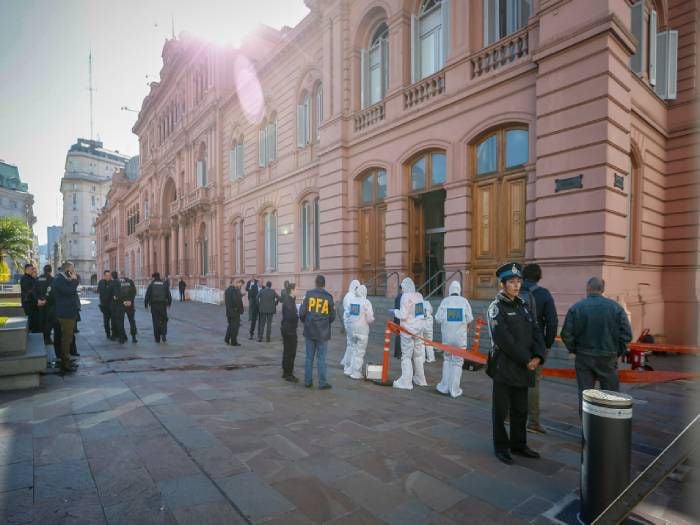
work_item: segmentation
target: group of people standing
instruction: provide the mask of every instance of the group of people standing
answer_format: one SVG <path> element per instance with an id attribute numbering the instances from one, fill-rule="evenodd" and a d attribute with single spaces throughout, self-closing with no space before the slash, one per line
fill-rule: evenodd
<path id="1" fill-rule="evenodd" d="M 45 265 L 41 275 L 37 275 L 37 269 L 31 264 L 25 264 L 24 273 L 20 281 L 21 303 L 28 320 L 28 330 L 33 333 L 42 333 L 45 345 L 53 344 L 56 362 L 62 373 L 70 373 L 77 369 L 76 358 L 80 355 L 77 350 L 75 335 L 80 317 L 80 301 L 77 290 L 80 281 L 72 263 L 66 261 L 54 277 L 52 265 Z"/>
<path id="2" fill-rule="evenodd" d="M 138 343 L 136 336 L 138 332 L 135 319 L 135 301 L 137 293 L 137 289 L 133 280 L 124 276 L 120 277 L 117 271 L 104 270 L 102 278 L 98 284 L 99 307 L 103 317 L 103 324 L 106 337 L 111 340 L 123 344 L 128 340 L 125 329 L 124 322 L 125 315 L 128 319 L 132 343 Z M 151 310 L 154 338 L 156 343 L 167 342 L 167 309 L 172 305 L 172 298 L 168 282 L 161 279 L 160 274 L 155 272 L 145 294 L 144 307 Z"/>
<path id="3" fill-rule="evenodd" d="M 254 339 L 256 323 L 258 327 L 258 342 L 262 342 L 264 333 L 266 342 L 270 342 L 272 318 L 276 312 L 277 305 L 282 304 L 281 334 L 283 343 L 282 368 L 282 378 L 290 382 L 300 381 L 294 374 L 294 365 L 298 342 L 297 331 L 299 320 L 304 324 L 303 334 L 305 338 L 306 352 L 304 383 L 309 388 L 313 386 L 313 364 L 317 363 L 319 389 L 330 389 L 331 385 L 327 381 L 327 369 L 326 360 L 327 344 L 331 337 L 331 325 L 335 318 L 335 308 L 331 294 L 325 290 L 325 277 L 319 274 L 315 280 L 315 288 L 307 292 L 300 304 L 296 304 L 295 283 L 285 281 L 282 292 L 278 295 L 269 281 L 262 288 L 254 275 L 245 285 L 248 302 L 250 324 L 249 339 Z M 243 299 L 243 279 L 231 282 L 224 295 L 228 326 L 224 342 L 233 346 L 239 346 L 238 337 L 241 316 L 244 312 Z"/>

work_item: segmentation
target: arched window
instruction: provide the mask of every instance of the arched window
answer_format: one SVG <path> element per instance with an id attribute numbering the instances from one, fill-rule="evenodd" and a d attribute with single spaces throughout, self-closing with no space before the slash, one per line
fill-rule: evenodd
<path id="1" fill-rule="evenodd" d="M 416 82 L 437 72 L 444 66 L 448 54 L 449 30 L 449 0 L 422 0 L 418 16 L 412 16 L 411 21 L 412 43 L 412 81 Z"/>
<path id="2" fill-rule="evenodd" d="M 323 120 L 323 93 L 322 84 L 317 84 L 315 91 L 315 117 L 314 121 L 315 133 L 314 133 L 316 142 L 320 142 L 320 132 L 321 124 Z"/>
<path id="3" fill-rule="evenodd" d="M 443 151 L 434 151 L 425 154 L 415 160 L 410 167 L 410 190 L 420 192 L 442 185 L 446 182 L 447 175 L 446 156 Z"/>
<path id="4" fill-rule="evenodd" d="M 297 106 L 297 148 L 305 148 L 311 142 L 310 132 L 311 114 L 309 96 L 305 90 L 302 95 L 299 103 Z"/>
<path id="5" fill-rule="evenodd" d="M 530 15 L 531 7 L 531 0 L 484 0 L 484 46 L 487 46 L 522 28 L 527 25 L 527 21 Z"/>
<path id="6" fill-rule="evenodd" d="M 244 177 L 244 137 L 241 135 L 238 139 L 234 141 L 229 152 L 229 177 L 231 181 Z"/>
<path id="7" fill-rule="evenodd" d="M 276 117 L 273 113 L 269 120 L 264 120 L 259 130 L 258 144 L 259 162 L 259 167 L 264 167 L 277 159 L 277 124 Z"/>
<path id="8" fill-rule="evenodd" d="M 276 210 L 269 210 L 263 214 L 264 236 L 263 240 L 264 244 L 263 248 L 264 254 L 264 271 L 269 273 L 277 270 L 277 214 Z"/>
<path id="9" fill-rule="evenodd" d="M 475 147 L 475 155 L 476 159 L 475 172 L 477 176 L 484 176 L 517 169 L 528 162 L 529 146 L 528 129 L 514 127 L 501 129 L 493 132 L 481 139 Z"/>
<path id="10" fill-rule="evenodd" d="M 362 50 L 361 57 L 361 66 L 362 76 L 361 80 L 362 88 L 362 99 L 361 104 L 363 108 L 375 104 L 384 98 L 388 84 L 388 62 L 389 58 L 388 45 L 388 28 L 387 24 L 383 22 L 376 29 L 369 43 L 368 49 Z"/>
<path id="11" fill-rule="evenodd" d="M 319 198 L 317 197 L 309 197 L 302 201 L 300 210 L 301 212 L 301 266 L 303 271 L 318 269 L 320 265 L 320 256 L 319 252 L 320 244 L 319 221 L 320 212 L 319 207 Z"/>
<path id="12" fill-rule="evenodd" d="M 243 219 L 239 218 L 233 222 L 232 226 L 233 234 L 233 248 L 232 252 L 233 262 L 233 274 L 238 275 L 244 273 L 243 254 L 244 256 L 243 223 Z"/>

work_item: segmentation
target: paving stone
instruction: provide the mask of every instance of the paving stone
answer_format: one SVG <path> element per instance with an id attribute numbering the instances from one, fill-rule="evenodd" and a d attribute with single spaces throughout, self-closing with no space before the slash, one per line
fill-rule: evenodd
<path id="1" fill-rule="evenodd" d="M 140 496 L 124 502 L 104 507 L 104 511 L 109 525 L 176 525 L 176 520 L 171 510 L 165 504 L 160 493 L 146 498 Z"/>
<path id="2" fill-rule="evenodd" d="M 495 523 L 513 525 L 523 525 L 527 522 L 521 518 L 516 516 L 505 514 L 502 509 L 494 506 L 479 498 L 472 496 L 467 496 L 442 514 L 451 519 L 456 523 L 483 525 L 490 525 Z"/>
<path id="3" fill-rule="evenodd" d="M 443 511 L 451 507 L 464 498 L 464 494 L 455 489 L 449 485 L 420 471 L 416 471 L 408 475 L 404 483 L 406 492 L 415 496 L 426 505 L 432 509 L 439 512 Z"/>
<path id="4" fill-rule="evenodd" d="M 33 517 L 33 492 L 32 488 L 24 488 L 5 492 L 0 492 L 0 522 L 9 525 L 16 525 L 30 523 Z"/>
<path id="5" fill-rule="evenodd" d="M 45 419 L 35 418 L 34 420 L 33 433 L 34 437 L 49 437 L 58 434 L 63 433 L 78 432 L 78 428 L 75 420 L 72 414 L 62 416 L 52 417 Z"/>
<path id="6" fill-rule="evenodd" d="M 337 525 L 381 525 L 387 523 L 374 516 L 364 509 L 357 509 L 351 513 L 330 522 L 328 524 Z"/>
<path id="7" fill-rule="evenodd" d="M 149 497 L 158 493 L 158 489 L 145 468 L 141 466 L 135 466 L 128 464 L 119 464 L 108 470 L 104 470 L 95 474 L 94 478 L 102 505 L 107 506 L 123 502 L 130 501 L 138 497 Z"/>
<path id="8" fill-rule="evenodd" d="M 380 480 L 388 482 L 399 479 L 415 471 L 415 467 L 413 463 L 408 460 L 403 456 L 391 456 L 374 451 L 351 457 L 347 461 L 358 468 Z"/>
<path id="9" fill-rule="evenodd" d="M 417 499 L 412 499 L 400 505 L 390 512 L 380 516 L 382 519 L 391 525 L 416 524 L 422 524 L 426 522 L 431 513 L 431 509 Z"/>
<path id="10" fill-rule="evenodd" d="M 55 498 L 76 498 L 83 495 L 95 494 L 96 490 L 87 460 L 76 460 L 36 467 L 36 476 L 35 500 Z"/>
<path id="11" fill-rule="evenodd" d="M 218 447 L 222 446 L 221 442 L 204 429 L 196 427 L 184 428 L 179 427 L 172 429 L 172 433 L 175 439 L 187 449 L 191 451 L 196 449 Z"/>
<path id="12" fill-rule="evenodd" d="M 85 454 L 81 437 L 78 433 L 65 433 L 43 438 L 38 438 L 34 440 L 34 449 L 35 463 L 38 465 L 44 465 L 68 461 L 85 459 Z"/>
<path id="13" fill-rule="evenodd" d="M 142 406 L 136 406 L 121 413 L 119 420 L 122 425 L 128 432 L 137 431 L 142 431 L 146 429 L 157 428 L 161 427 L 161 423 L 155 418 L 149 408 Z"/>
<path id="14" fill-rule="evenodd" d="M 219 491 L 211 482 L 208 478 L 201 474 L 190 476 L 177 478 L 158 482 L 158 486 L 162 494 L 164 500 L 171 509 L 183 508 L 205 503 L 219 502 L 223 500 L 223 497 Z"/>
<path id="15" fill-rule="evenodd" d="M 228 477 L 248 471 L 248 467 L 242 463 L 229 449 L 223 446 L 215 446 L 215 447 L 195 449 L 191 453 L 192 457 L 199 466 L 211 477 L 215 479 Z"/>
<path id="16" fill-rule="evenodd" d="M 268 445 L 279 453 L 283 457 L 296 460 L 307 457 L 308 453 L 284 436 L 280 434 L 276 434 L 271 436 L 267 436 L 263 439 Z"/>
<path id="17" fill-rule="evenodd" d="M 249 523 L 227 502 L 220 502 L 216 503 L 205 503 L 189 507 L 175 509 L 173 513 L 179 525 L 223 524 L 232 525 Z"/>
<path id="18" fill-rule="evenodd" d="M 358 468 L 353 465 L 334 456 L 329 454 L 322 454 L 309 457 L 299 461 L 298 464 L 302 469 L 326 483 L 352 475 L 359 472 Z"/>
<path id="19" fill-rule="evenodd" d="M 0 467 L 0 492 L 12 491 L 18 489 L 30 487 L 34 486 L 34 480 L 33 461 L 29 460 L 4 465 Z"/>
<path id="20" fill-rule="evenodd" d="M 32 433 L 26 434 L 10 434 L 0 437 L 0 466 L 25 461 L 29 461 L 33 460 Z"/>
<path id="21" fill-rule="evenodd" d="M 88 495 L 83 494 L 78 497 L 72 496 L 64 496 L 48 498 L 37 502 L 33 508 L 33 523 L 45 525 L 54 524 L 81 524 L 97 525 L 106 523 L 105 515 L 96 495 L 92 494 Z"/>
<path id="22" fill-rule="evenodd" d="M 480 498 L 494 506 L 509 512 L 529 498 L 530 494 L 522 484 L 517 486 L 511 483 L 491 477 L 483 472 L 474 471 L 468 473 L 452 482 L 453 486 L 466 494 Z"/>
<path id="23" fill-rule="evenodd" d="M 552 502 L 536 496 L 533 496 L 528 499 L 513 509 L 512 514 L 516 515 L 528 521 L 548 511 L 554 504 Z"/>
<path id="24" fill-rule="evenodd" d="M 126 435 L 126 431 L 119 421 L 116 413 L 112 412 L 104 412 L 97 414 L 78 414 L 75 416 L 78 428 L 84 441 L 99 440 L 108 438 Z"/>
<path id="25" fill-rule="evenodd" d="M 337 488 L 352 499 L 357 505 L 366 508 L 376 515 L 387 515 L 394 511 L 397 507 L 409 499 L 409 498 L 401 489 L 394 485 L 388 483 L 384 483 L 364 473 L 358 473 L 358 474 L 337 480 L 332 484 Z"/>
<path id="26" fill-rule="evenodd" d="M 222 479 L 218 483 L 225 493 L 248 518 L 255 521 L 294 509 L 294 505 L 278 492 L 264 483 L 257 474 L 250 472 Z"/>
<path id="27" fill-rule="evenodd" d="M 142 441 L 140 445 L 135 449 L 141 461 L 146 467 L 152 478 L 156 481 L 179 478 L 186 476 L 190 476 L 200 472 L 194 463 L 187 455 L 184 450 L 180 447 L 168 436 L 163 436 Z"/>
<path id="28" fill-rule="evenodd" d="M 325 522 L 344 515 L 353 510 L 356 506 L 349 498 L 330 486 L 325 485 L 315 478 L 292 478 L 273 485 L 273 487 L 289 500 L 305 515 L 314 522 Z"/>

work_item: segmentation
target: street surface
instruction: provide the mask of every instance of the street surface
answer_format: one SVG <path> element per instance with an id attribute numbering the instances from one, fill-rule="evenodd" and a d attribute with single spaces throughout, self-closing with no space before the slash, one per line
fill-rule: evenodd
<path id="1" fill-rule="evenodd" d="M 119 344 L 106 340 L 95 302 L 83 306 L 77 347 L 82 355 L 78 373 L 72 376 L 45 375 L 40 390 L 0 394 L 0 523 L 101 523 L 118 524 L 159 523 L 376 524 L 552 523 L 544 514 L 553 515 L 578 489 L 580 442 L 574 382 L 546 379 L 542 384 L 542 421 L 549 431 L 545 436 L 529 434 L 529 445 L 543 454 L 539 461 L 516 457 L 516 465 L 505 466 L 491 452 L 490 381 L 483 372 L 465 372 L 462 383 L 465 395 L 453 400 L 435 392 L 442 363 L 425 364 L 429 387 L 406 392 L 345 378 L 338 364 L 346 342 L 336 322 L 328 359 L 331 390 L 308 389 L 281 380 L 281 340 L 276 320 L 271 344 L 247 340 L 247 312 L 241 330 L 242 348 L 224 345 L 225 321 L 223 307 L 198 303 L 173 303 L 167 343 L 158 345 L 153 341 L 150 314 L 138 308 L 139 344 Z M 649 463 L 689 421 L 689 400 L 698 395 L 698 383 L 686 382 L 622 387 L 634 396 L 633 476 Z M 668 480 L 636 511 L 653 523 L 693 523 L 691 515 L 697 516 L 700 481 L 692 468 L 682 481 Z M 654 364 L 661 369 L 690 365 L 677 357 L 660 357 Z M 302 379 L 304 354 L 301 328 L 295 374 Z M 367 350 L 370 361 L 381 362 L 381 348 L 375 345 Z M 398 360 L 392 358 L 392 377 L 399 372 Z"/>

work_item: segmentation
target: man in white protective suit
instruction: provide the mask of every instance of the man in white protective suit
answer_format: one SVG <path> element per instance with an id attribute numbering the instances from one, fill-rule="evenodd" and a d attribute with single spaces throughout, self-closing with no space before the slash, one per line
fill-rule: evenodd
<path id="1" fill-rule="evenodd" d="M 340 364 L 344 368 L 344 372 L 347 376 L 350 374 L 352 341 L 351 340 L 351 333 L 348 328 L 349 310 L 351 302 L 356 299 L 356 292 L 361 283 L 357 280 L 351 280 L 348 290 L 342 301 L 343 309 L 343 322 L 346 333 L 346 350 Z"/>
<path id="2" fill-rule="evenodd" d="M 414 384 L 421 386 L 427 386 L 423 367 L 425 356 L 418 346 L 415 338 L 401 332 L 401 377 L 393 382 L 393 388 L 412 390 Z M 400 308 L 393 311 L 396 318 L 400 320 L 401 326 L 416 335 L 420 335 L 424 326 L 424 303 L 422 295 L 415 291 L 415 285 L 411 278 L 405 278 L 401 284 L 403 292 L 400 303 Z"/>
<path id="3" fill-rule="evenodd" d="M 426 339 L 433 340 L 434 324 L 433 311 L 431 303 L 427 300 L 424 300 L 424 306 L 425 318 L 422 336 Z M 424 344 L 425 352 L 425 362 L 430 363 L 435 362 L 435 357 L 434 348 L 428 344 Z"/>
<path id="4" fill-rule="evenodd" d="M 466 349 L 467 345 L 468 324 L 473 320 L 472 310 L 467 299 L 461 296 L 461 285 L 456 281 L 452 281 L 449 287 L 449 296 L 443 299 L 436 313 L 436 320 L 441 323 L 442 343 Z M 455 398 L 462 395 L 462 390 L 460 386 L 464 359 L 445 351 L 443 365 L 442 378 L 436 389 L 443 394 L 448 394 Z"/>
<path id="5" fill-rule="evenodd" d="M 351 361 L 351 370 L 350 377 L 353 379 L 363 379 L 362 369 L 368 341 L 370 327 L 368 326 L 374 322 L 374 314 L 372 304 L 367 298 L 367 287 L 361 284 L 357 289 L 357 296 L 356 300 L 350 303 L 350 316 L 349 325 L 352 331 L 352 351 L 349 357 Z"/>

